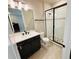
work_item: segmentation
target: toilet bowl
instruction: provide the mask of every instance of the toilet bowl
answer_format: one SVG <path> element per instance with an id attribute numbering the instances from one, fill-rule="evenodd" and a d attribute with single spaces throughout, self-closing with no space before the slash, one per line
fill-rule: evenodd
<path id="1" fill-rule="evenodd" d="M 47 37 L 44 37 L 44 32 L 41 32 L 40 34 L 41 40 L 41 44 L 44 46 L 48 46 L 49 40 Z"/>
<path id="2" fill-rule="evenodd" d="M 50 40 L 46 37 L 42 38 L 41 42 L 42 41 L 41 45 L 46 48 L 50 46 Z"/>
<path id="3" fill-rule="evenodd" d="M 46 42 L 48 42 L 50 40 L 46 37 L 44 37 L 44 32 L 41 32 L 40 35 L 41 39 Z"/>
<path id="4" fill-rule="evenodd" d="M 42 40 L 46 43 L 50 42 L 48 41 L 50 40 L 46 37 L 42 38 Z"/>

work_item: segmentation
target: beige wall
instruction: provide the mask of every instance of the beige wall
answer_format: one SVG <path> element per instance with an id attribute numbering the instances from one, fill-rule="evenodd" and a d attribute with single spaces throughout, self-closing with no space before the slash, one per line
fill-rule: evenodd
<path id="1" fill-rule="evenodd" d="M 28 11 L 23 10 L 24 19 L 25 23 L 25 29 L 26 31 L 30 30 L 34 30 L 34 22 L 33 15 L 33 11 L 32 10 L 28 10 Z"/>
<path id="2" fill-rule="evenodd" d="M 34 0 L 27 0 L 26 3 L 33 11 L 34 23 L 34 27 L 35 31 L 42 32 L 44 32 L 44 22 L 42 21 L 34 21 L 37 20 L 44 20 L 43 10 L 43 6 L 42 1 Z"/>
<path id="3" fill-rule="evenodd" d="M 26 3 L 33 11 L 34 15 L 34 19 L 42 19 L 43 8 L 42 7 L 42 2 L 41 2 L 37 0 L 27 0 Z"/>
<path id="4" fill-rule="evenodd" d="M 44 10 L 48 10 L 48 9 L 52 8 L 51 4 L 47 3 L 44 3 Z"/>

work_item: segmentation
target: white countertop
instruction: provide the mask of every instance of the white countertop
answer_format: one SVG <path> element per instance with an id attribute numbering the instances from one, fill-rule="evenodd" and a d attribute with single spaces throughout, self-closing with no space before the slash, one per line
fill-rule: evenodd
<path id="1" fill-rule="evenodd" d="M 23 35 L 21 34 L 25 32 L 20 32 L 9 35 L 9 39 L 11 40 L 12 44 L 15 44 L 24 40 L 26 40 L 30 38 L 35 36 L 40 35 L 40 33 L 33 31 L 29 31 L 29 34 L 26 35 L 26 34 Z"/>

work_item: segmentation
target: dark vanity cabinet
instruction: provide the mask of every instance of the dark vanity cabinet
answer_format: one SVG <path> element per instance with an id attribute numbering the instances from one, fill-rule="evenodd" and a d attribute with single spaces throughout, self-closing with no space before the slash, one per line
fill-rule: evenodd
<path id="1" fill-rule="evenodd" d="M 32 37 L 30 38 L 25 40 L 18 43 L 17 42 L 17 47 L 20 55 L 21 57 L 21 59 L 26 59 L 32 55 L 33 54 L 40 49 L 41 45 L 40 40 L 41 40 L 40 35 L 36 35 L 38 36 Z"/>

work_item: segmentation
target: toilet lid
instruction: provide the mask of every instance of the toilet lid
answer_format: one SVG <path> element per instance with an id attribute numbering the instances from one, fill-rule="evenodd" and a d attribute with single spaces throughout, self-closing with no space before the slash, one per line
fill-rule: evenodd
<path id="1" fill-rule="evenodd" d="M 43 41 L 48 42 L 50 40 L 47 38 L 43 38 Z"/>

